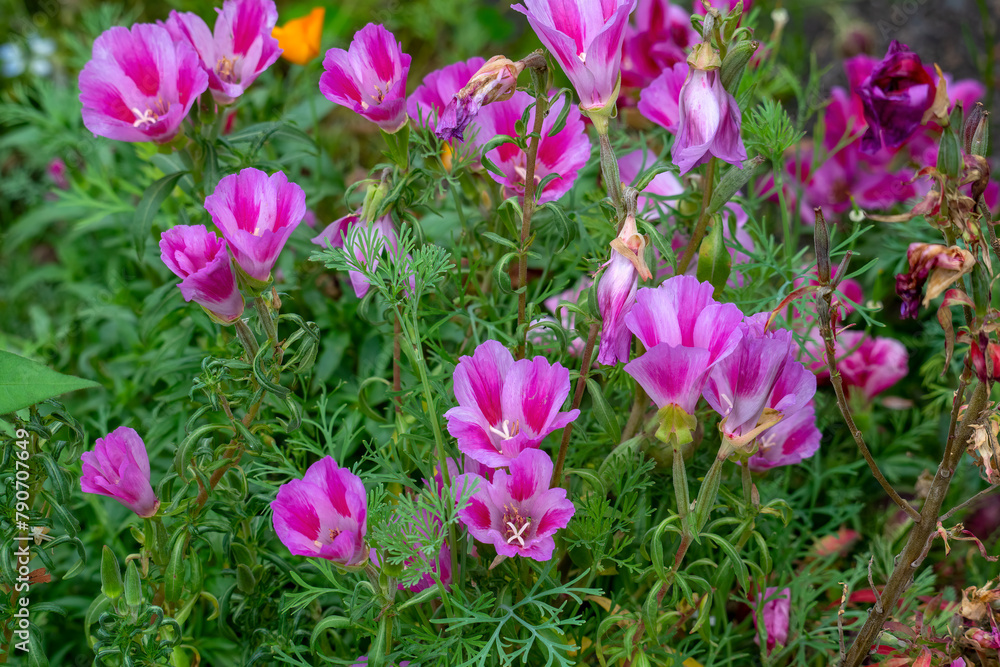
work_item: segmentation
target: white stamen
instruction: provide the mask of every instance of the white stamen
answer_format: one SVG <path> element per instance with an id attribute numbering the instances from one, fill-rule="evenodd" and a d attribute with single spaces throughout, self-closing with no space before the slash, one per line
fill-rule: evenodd
<path id="1" fill-rule="evenodd" d="M 316 540 L 315 542 L 314 540 L 314 545 L 318 548 L 322 548 L 323 544 L 323 543 L 318 540 Z"/>
<path id="2" fill-rule="evenodd" d="M 720 394 L 720 401 L 724 402 L 726 409 L 727 414 L 733 410 L 734 404 L 732 400 L 729 396 L 725 394 Z"/>
<path id="3" fill-rule="evenodd" d="M 586 53 L 584 52 L 580 52 L 582 53 L 578 53 L 578 57 L 581 62 L 585 64 L 586 60 Z"/>
<path id="4" fill-rule="evenodd" d="M 141 113 L 137 108 L 132 108 L 131 110 L 137 118 L 133 123 L 133 127 L 140 127 L 146 123 L 155 124 L 158 120 L 158 118 L 148 107 L 145 112 Z"/>
<path id="5" fill-rule="evenodd" d="M 515 538 L 517 539 L 521 547 L 525 546 L 523 537 L 522 536 L 531 524 L 529 520 L 518 530 L 512 522 L 507 522 L 507 525 L 514 534 L 507 539 L 507 543 L 511 544 Z"/>
<path id="6" fill-rule="evenodd" d="M 489 431 L 497 435 L 503 440 L 507 440 L 513 437 L 515 435 L 510 432 L 510 424 L 509 420 L 503 420 L 501 424 L 502 430 L 499 429 L 493 426 L 489 427 Z"/>

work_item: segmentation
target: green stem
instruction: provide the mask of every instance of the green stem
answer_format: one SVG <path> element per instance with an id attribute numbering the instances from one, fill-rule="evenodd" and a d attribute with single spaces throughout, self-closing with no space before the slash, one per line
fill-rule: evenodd
<path id="1" fill-rule="evenodd" d="M 699 247 L 705 233 L 710 216 L 709 211 L 710 203 L 714 189 L 714 172 L 717 159 L 713 156 L 709 161 L 704 177 L 701 212 L 691 238 L 683 254 L 679 260 L 674 275 L 683 275 L 686 271 Z"/>

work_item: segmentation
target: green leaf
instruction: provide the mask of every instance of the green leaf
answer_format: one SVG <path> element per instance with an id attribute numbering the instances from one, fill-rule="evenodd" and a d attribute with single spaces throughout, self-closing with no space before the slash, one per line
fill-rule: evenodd
<path id="1" fill-rule="evenodd" d="M 70 391 L 100 386 L 93 381 L 61 374 L 36 362 L 0 349 L 0 414 L 11 413 Z"/>
<path id="2" fill-rule="evenodd" d="M 163 202 L 172 191 L 179 180 L 189 172 L 179 171 L 167 175 L 157 180 L 147 188 L 135 212 L 133 235 L 134 245 L 136 249 L 137 256 L 141 261 L 144 251 L 147 238 L 150 233 L 151 225 Z"/>
<path id="3" fill-rule="evenodd" d="M 713 222 L 711 232 L 703 239 L 699 249 L 699 255 L 696 275 L 698 280 L 710 282 L 714 289 L 714 295 L 717 299 L 725 287 L 731 271 L 731 257 L 728 250 L 725 246 L 722 220 L 717 217 Z"/>
<path id="4" fill-rule="evenodd" d="M 507 135 L 498 135 L 489 141 L 483 148 L 481 152 L 481 163 L 484 168 L 502 177 L 506 176 L 504 173 L 493 161 L 486 157 L 486 154 L 502 145 L 509 144 L 518 144 L 513 138 Z"/>
<path id="5" fill-rule="evenodd" d="M 509 262 L 518 256 L 518 252 L 509 252 L 501 257 L 494 268 L 493 275 L 493 279 L 497 286 L 503 293 L 510 294 L 520 292 L 523 286 L 517 290 L 513 289 L 508 269 Z"/>
<path id="6" fill-rule="evenodd" d="M 164 580 L 164 596 L 166 601 L 173 603 L 180 599 L 183 588 L 185 567 L 184 563 L 185 559 L 185 550 L 187 546 L 187 540 L 186 535 L 180 534 L 176 539 L 171 556 L 166 568 Z"/>
<path id="7" fill-rule="evenodd" d="M 599 384 L 593 378 L 588 378 L 586 382 L 588 390 L 591 396 L 593 408 L 593 412 L 601 426 L 610 437 L 613 442 L 618 443 L 621 439 L 621 430 L 618 421 L 612 408 L 605 397 Z"/>

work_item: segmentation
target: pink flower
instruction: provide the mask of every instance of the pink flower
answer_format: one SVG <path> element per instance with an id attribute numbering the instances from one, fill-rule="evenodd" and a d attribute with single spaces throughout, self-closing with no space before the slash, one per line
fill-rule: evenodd
<path id="1" fill-rule="evenodd" d="M 543 562 L 551 559 L 555 545 L 553 536 L 557 530 L 564 528 L 575 513 L 575 506 L 566 497 L 566 489 L 549 487 L 553 466 L 550 456 L 541 450 L 527 449 L 509 462 L 509 471 L 497 470 L 491 483 L 474 474 L 459 475 L 454 482 L 456 497 L 471 484 L 475 483 L 476 487 L 467 505 L 459 511 L 459 517 L 474 538 L 480 542 L 494 545 L 499 556 L 512 557 L 519 555 Z"/>
<path id="2" fill-rule="evenodd" d="M 217 319 L 225 323 L 232 322 L 241 316 L 244 310 L 244 300 L 237 287 L 236 278 L 227 250 L 226 242 L 207 230 L 204 225 L 179 225 L 163 232 L 160 242 L 161 258 L 170 270 L 182 279 L 179 288 L 185 300 L 196 302 Z"/>
<path id="3" fill-rule="evenodd" d="M 227 176 L 220 180 L 214 192 L 205 199 L 205 207 L 225 238 L 239 267 L 249 276 L 258 281 L 266 282 L 277 258 L 291 234 L 305 216 L 305 194 L 299 186 L 289 181 L 284 173 L 279 171 L 270 176 L 255 168 L 245 168 L 237 174 Z"/>
<path id="4" fill-rule="evenodd" d="M 870 403 L 876 396 L 907 376 L 908 372 L 908 354 L 904 345 L 893 338 L 871 337 L 861 331 L 843 331 L 837 337 L 836 346 L 837 368 L 841 375 L 847 393 L 851 396 L 860 395 L 866 403 Z M 824 364 L 823 377 L 829 373 Z"/>
<path id="5" fill-rule="evenodd" d="M 557 200 L 573 186 L 579 171 L 589 159 L 591 147 L 580 112 L 575 105 L 570 107 L 565 125 L 561 131 L 549 136 L 567 98 L 560 97 L 543 121 L 534 174 L 536 185 L 550 174 L 557 174 L 556 178 L 548 182 L 540 195 L 536 192 L 539 203 Z M 476 121 L 480 129 L 473 143 L 481 148 L 497 135 L 518 136 L 516 126 L 525 111 L 535 100 L 526 93 L 517 91 L 508 102 L 492 104 L 481 109 Z M 526 153 L 514 144 L 505 144 L 494 149 L 485 155 L 501 170 L 502 175 L 488 171 L 489 176 L 505 187 L 507 197 L 516 194 L 523 198 L 526 175 Z M 532 107 L 527 126 L 529 132 L 533 126 L 535 111 Z"/>
<path id="6" fill-rule="evenodd" d="M 199 55 L 203 67 L 208 73 L 209 87 L 218 104 L 230 104 L 244 92 L 258 76 L 280 57 L 282 50 L 271 34 L 277 21 L 278 13 L 273 0 L 226 0 L 216 19 L 213 35 L 203 19 L 191 12 L 171 11 L 165 26 L 175 41 L 189 43 Z"/>
<path id="7" fill-rule="evenodd" d="M 855 89 L 864 104 L 864 114 L 869 126 L 862 140 L 862 149 L 868 153 L 873 153 L 884 147 L 895 148 L 900 146 L 920 128 L 923 115 L 933 104 L 936 87 L 934 80 L 924 67 L 919 57 L 898 41 L 892 40 L 885 58 L 874 66 L 870 73 Z"/>
<path id="8" fill-rule="evenodd" d="M 63 159 L 57 157 L 50 162 L 46 170 L 49 177 L 57 189 L 65 190 L 69 190 L 69 182 L 67 176 L 67 165 Z"/>
<path id="9" fill-rule="evenodd" d="M 639 338 L 648 351 L 625 366 L 625 371 L 639 383 L 659 408 L 676 405 L 689 414 L 693 413 L 704 386 L 708 372 L 734 352 L 741 338 L 740 323 L 744 316 L 735 305 L 718 303 L 712 297 L 714 289 L 709 282 L 701 283 L 692 276 L 677 276 L 668 279 L 655 289 L 646 288 L 638 291 L 635 305 L 625 318 L 626 327 Z"/>
<path id="10" fill-rule="evenodd" d="M 768 655 L 778 644 L 783 645 L 787 643 L 790 619 L 791 589 L 786 587 L 779 592 L 778 587 L 768 587 L 763 596 L 758 593 L 757 602 L 758 608 L 764 599 L 762 612 L 767 639 L 767 649 Z M 753 613 L 755 628 L 757 624 L 757 614 Z M 755 642 L 759 644 L 759 636 L 755 636 Z"/>
<path id="11" fill-rule="evenodd" d="M 525 0 L 524 4 L 514 4 L 511 8 L 525 15 L 536 34 L 563 69 L 580 98 L 580 105 L 584 110 L 602 109 L 615 102 L 620 82 L 620 67 L 623 43 L 628 16 L 635 7 L 636 0 Z"/>
<path id="12" fill-rule="evenodd" d="M 646 238 L 638 234 L 635 217 L 628 214 L 617 237 L 611 244 L 612 249 L 611 256 L 597 287 L 598 304 L 602 320 L 602 331 L 598 362 L 607 365 L 613 365 L 620 361 L 627 361 L 631 344 L 631 334 L 625 326 L 624 318 L 633 305 L 639 277 L 649 281 L 653 276 L 643 260 Z"/>
<path id="13" fill-rule="evenodd" d="M 377 270 L 380 256 L 387 250 L 394 261 L 398 261 L 399 252 L 397 231 L 390 216 L 384 216 L 367 226 L 361 223 L 358 213 L 334 221 L 311 241 L 317 245 L 328 248 L 341 248 L 351 254 L 371 272 Z M 357 297 L 362 298 L 366 295 L 371 283 L 363 272 L 349 270 L 349 277 Z M 415 290 L 415 273 L 411 270 L 409 274 L 410 291 Z M 413 258 L 407 255 L 406 261 L 409 266 Z"/>
<path id="14" fill-rule="evenodd" d="M 327 50 L 323 63 L 324 70 L 319 83 L 320 90 L 326 98 L 335 103 L 349 108 L 377 125 L 387 133 L 394 133 L 401 129 L 407 120 L 405 91 L 411 56 L 403 53 L 401 44 L 383 26 L 370 23 L 356 33 L 348 50 L 334 49 Z"/>
<path id="15" fill-rule="evenodd" d="M 621 67 L 623 88 L 645 88 L 662 73 L 676 65 L 685 63 L 688 50 L 700 39 L 700 35 L 692 28 L 690 12 L 677 5 L 673 5 L 667 0 L 640 0 L 632 17 L 633 22 L 626 29 Z M 686 74 L 685 66 L 682 71 Z"/>
<path id="16" fill-rule="evenodd" d="M 733 96 L 723 89 L 718 70 L 707 71 L 691 67 L 680 94 L 677 136 L 671 152 L 673 161 L 679 168 L 682 175 L 698 165 L 707 163 L 712 156 L 734 165 L 740 165 L 748 158 L 740 135 L 741 125 L 741 112 Z"/>
<path id="17" fill-rule="evenodd" d="M 148 454 L 144 442 L 134 429 L 126 427 L 120 427 L 103 438 L 98 438 L 93 451 L 84 452 L 81 456 L 82 465 L 81 488 L 83 492 L 112 497 L 141 517 L 147 518 L 155 515 L 160 504 L 151 486 Z"/>
<path id="18" fill-rule="evenodd" d="M 459 450 L 481 463 L 494 468 L 508 465 L 522 450 L 536 448 L 549 433 L 562 428 L 577 418 L 579 410 L 559 411 L 570 391 L 569 371 L 558 363 L 551 364 L 542 357 L 515 361 L 509 351 L 496 340 L 488 340 L 476 348 L 472 357 L 462 356 L 454 373 L 454 390 L 458 405 L 445 414 L 450 434 L 456 438 Z"/>
<path id="19" fill-rule="evenodd" d="M 432 72 L 425 76 L 422 82 L 409 97 L 406 104 L 407 112 L 412 121 L 423 127 L 432 127 L 452 99 L 468 82 L 472 77 L 485 63 L 484 59 L 477 56 L 463 62 L 457 62 Z"/>
<path id="20" fill-rule="evenodd" d="M 293 554 L 310 557 L 316 556 L 344 565 L 358 565 L 368 556 L 364 538 L 367 530 L 367 496 L 361 479 L 345 468 L 339 468 L 333 458 L 328 456 L 310 465 L 302 480 L 294 479 L 280 486 L 275 500 L 271 504 L 274 528 L 280 540 Z"/>
<path id="21" fill-rule="evenodd" d="M 756 453 L 749 458 L 748 465 L 752 471 L 762 471 L 776 467 L 796 464 L 812 456 L 818 451 L 822 435 L 815 423 L 815 409 L 811 400 L 805 407 L 780 420 L 776 425 L 764 431 L 758 438 L 759 447 Z"/>
<path id="22" fill-rule="evenodd" d="M 814 397 L 816 386 L 815 376 L 793 357 L 791 332 L 786 330 L 766 331 L 764 327 L 769 313 L 760 313 L 746 318 L 741 328 L 743 336 L 733 353 L 721 361 L 711 372 L 705 385 L 703 395 L 712 408 L 724 418 L 723 433 L 730 439 L 750 436 L 758 426 L 767 407 L 784 417 L 804 407 Z"/>
<path id="23" fill-rule="evenodd" d="M 188 44 L 174 42 L 165 28 L 151 24 L 135 24 L 132 28 L 112 27 L 94 41 L 93 56 L 79 75 L 80 98 L 84 125 L 96 135 L 116 140 L 132 142 L 154 141 L 164 143 L 174 139 L 196 98 L 208 87 L 208 77 L 201 67 L 197 55 Z"/>
<path id="24" fill-rule="evenodd" d="M 676 134 L 679 128 L 680 110 L 679 106 L 681 92 L 686 81 L 688 70 L 686 63 L 680 62 L 666 69 L 641 92 L 638 107 L 639 112 L 647 119 L 662 126 L 670 132 Z"/>

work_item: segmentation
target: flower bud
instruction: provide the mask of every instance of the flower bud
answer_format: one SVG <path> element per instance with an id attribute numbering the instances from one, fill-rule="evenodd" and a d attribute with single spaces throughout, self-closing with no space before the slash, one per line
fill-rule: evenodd
<path id="1" fill-rule="evenodd" d="M 759 41 L 743 40 L 734 45 L 728 52 L 721 65 L 721 76 L 723 88 L 732 93 L 738 88 L 741 77 L 747 65 L 759 46 Z"/>
<path id="2" fill-rule="evenodd" d="M 985 156 L 988 147 L 989 115 L 982 103 L 977 103 L 969 113 L 963 128 L 964 149 L 966 153 L 972 155 Z"/>

